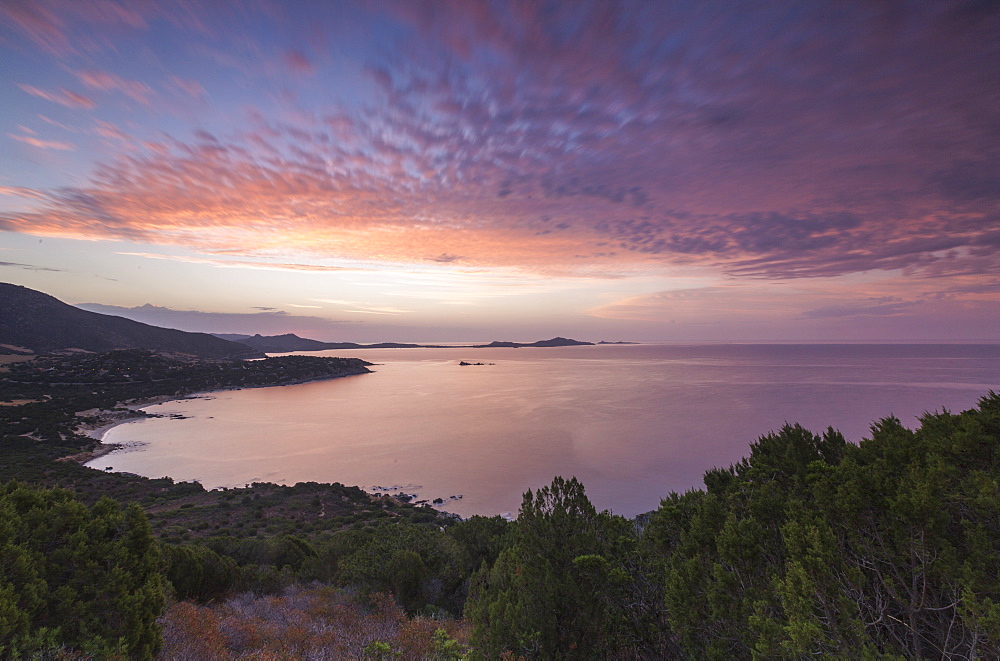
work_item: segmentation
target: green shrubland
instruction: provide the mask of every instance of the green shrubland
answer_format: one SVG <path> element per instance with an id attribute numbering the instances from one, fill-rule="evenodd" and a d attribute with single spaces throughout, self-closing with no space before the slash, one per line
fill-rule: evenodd
<path id="1" fill-rule="evenodd" d="M 72 648 L 100 658 L 117 655 L 133 658 L 150 658 L 161 646 L 160 628 L 156 621 L 164 606 L 163 582 L 159 567 L 159 550 L 143 513 L 135 504 L 123 507 L 106 498 L 89 507 L 75 500 L 69 491 L 31 488 L 14 482 L 0 488 L 0 564 L 5 568 L 0 578 L 0 653 L 6 658 L 29 658 Z"/>
<path id="2" fill-rule="evenodd" d="M 611 659 L 1000 658 L 1000 396 L 991 392 L 970 411 L 926 413 L 913 431 L 891 417 L 873 424 L 870 437 L 853 445 L 832 429 L 818 435 L 791 424 L 750 444 L 748 457 L 735 465 L 706 472 L 703 489 L 666 495 L 658 509 L 630 520 L 595 509 L 578 479 L 556 477 L 550 485 L 526 493 L 516 521 L 476 516 L 463 521 L 425 507 L 414 507 L 337 484 L 251 485 L 244 489 L 207 492 L 198 485 L 106 474 L 52 459 L 86 444 L 68 430 L 66 408 L 45 400 L 26 416 L 8 411 L 0 473 L 8 481 L 0 493 L 0 656 L 54 658 L 268 658 Z M 21 428 L 36 423 L 49 431 L 23 438 Z M 121 506 L 100 493 L 131 503 Z"/>

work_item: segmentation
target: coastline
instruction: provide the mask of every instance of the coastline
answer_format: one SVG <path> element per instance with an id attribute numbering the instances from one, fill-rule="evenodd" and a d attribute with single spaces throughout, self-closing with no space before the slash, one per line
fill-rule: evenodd
<path id="1" fill-rule="evenodd" d="M 125 443 L 106 443 L 103 438 L 110 430 L 124 424 L 156 416 L 141 410 L 147 407 L 175 401 L 199 398 L 222 392 L 238 390 L 290 386 L 329 380 L 370 373 L 369 371 L 326 377 L 312 378 L 258 386 L 236 386 L 203 391 L 197 391 L 184 394 L 163 395 L 125 400 L 117 404 L 115 409 L 93 409 L 75 413 L 79 417 L 90 417 L 96 419 L 91 422 L 82 421 L 73 429 L 76 434 L 92 439 L 95 443 L 87 450 L 61 458 L 60 461 L 72 461 L 83 465 L 124 447 Z"/>
<path id="2" fill-rule="evenodd" d="M 164 395 L 120 402 L 116 409 L 93 409 L 76 413 L 78 417 L 93 418 L 90 422 L 82 421 L 74 429 L 74 433 L 91 439 L 95 442 L 88 450 L 61 458 L 60 461 L 73 461 L 82 465 L 108 454 L 122 447 L 120 443 L 105 443 L 103 439 L 107 432 L 120 425 L 150 417 L 141 408 L 184 398 Z"/>
<path id="3" fill-rule="evenodd" d="M 76 413 L 77 415 L 94 418 L 94 422 L 80 422 L 74 430 L 78 434 L 94 440 L 95 444 L 88 450 L 60 458 L 56 461 L 72 461 L 96 471 L 102 469 L 86 465 L 120 449 L 143 446 L 142 442 L 128 441 L 117 443 L 105 442 L 104 438 L 111 429 L 126 424 L 150 418 L 169 417 L 165 415 L 147 413 L 143 409 L 147 407 L 190 399 L 202 399 L 222 392 L 298 385 L 335 379 L 356 374 L 298 380 L 277 384 L 257 386 L 240 386 L 193 392 L 181 395 L 165 395 L 132 399 L 119 402 L 115 409 L 93 409 Z M 367 488 L 356 485 L 374 501 L 386 498 L 398 505 L 426 506 L 441 514 L 462 521 L 464 517 L 445 508 L 448 504 L 463 498 L 461 494 L 440 497 L 432 503 L 430 498 L 414 502 L 418 495 L 403 493 L 403 489 L 414 488 L 413 485 Z M 508 512 L 498 514 L 509 521 L 517 517 Z"/>

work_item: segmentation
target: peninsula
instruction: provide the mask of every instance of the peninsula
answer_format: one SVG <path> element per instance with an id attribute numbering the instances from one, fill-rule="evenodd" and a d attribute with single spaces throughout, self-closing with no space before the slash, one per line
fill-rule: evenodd
<path id="1" fill-rule="evenodd" d="M 77 449 L 69 454 L 79 461 L 86 461 L 100 454 L 92 431 L 146 415 L 137 408 L 156 402 L 180 398 L 199 392 L 295 384 L 368 373 L 370 363 L 357 358 L 334 358 L 303 356 L 282 356 L 249 361 L 186 359 L 135 349 L 92 354 L 80 353 L 34 357 L 30 360 L 8 364 L 0 381 L 0 421 L 3 426 L 5 439 L 21 437 L 56 445 L 72 446 Z"/>

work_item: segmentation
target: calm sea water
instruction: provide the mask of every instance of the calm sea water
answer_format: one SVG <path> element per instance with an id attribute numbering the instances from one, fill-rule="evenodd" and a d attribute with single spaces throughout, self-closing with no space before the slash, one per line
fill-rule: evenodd
<path id="1" fill-rule="evenodd" d="M 750 345 L 609 345 L 559 348 L 483 349 L 403 349 L 326 352 L 330 355 L 357 356 L 378 364 L 371 374 L 293 386 L 229 391 L 148 407 L 150 413 L 183 415 L 184 419 L 157 418 L 130 423 L 109 430 L 104 441 L 133 445 L 92 462 L 92 467 L 202 482 L 207 488 L 241 486 L 258 480 L 289 484 L 301 481 L 338 482 L 371 490 L 376 486 L 394 486 L 425 499 L 444 498 L 444 509 L 464 515 L 516 512 L 524 490 L 548 484 L 554 475 L 578 476 L 597 507 L 629 516 L 655 508 L 666 493 L 699 487 L 704 470 L 737 462 L 755 439 L 792 421 L 818 432 L 832 425 L 854 442 L 864 438 L 872 422 L 892 413 L 913 428 L 922 412 L 944 409 L 958 411 L 973 407 L 989 389 L 1000 390 L 1000 345 Z M 461 360 L 494 364 L 459 367 Z"/>

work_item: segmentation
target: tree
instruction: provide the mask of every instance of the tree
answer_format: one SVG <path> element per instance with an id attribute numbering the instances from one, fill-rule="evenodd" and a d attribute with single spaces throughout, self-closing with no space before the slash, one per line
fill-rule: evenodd
<path id="1" fill-rule="evenodd" d="M 163 572 L 174 591 L 174 597 L 180 600 L 192 599 L 202 601 L 208 601 L 220 598 L 232 590 L 239 576 L 239 568 L 230 557 L 221 556 L 211 549 L 201 545 L 188 545 L 182 546 L 163 544 L 161 547 Z"/>
<path id="2" fill-rule="evenodd" d="M 135 658 L 151 658 L 161 645 L 160 629 L 156 623 L 165 603 L 158 565 L 159 551 L 144 514 L 135 504 L 123 507 L 104 497 L 91 508 L 75 500 L 70 492 L 59 489 L 34 489 L 12 482 L 0 488 L 0 558 L 6 570 L 0 578 L 0 651 L 6 657 L 28 656 L 61 646 L 101 656 L 123 654 Z"/>
<path id="3" fill-rule="evenodd" d="M 857 621 L 864 627 L 868 643 L 882 653 L 898 654 L 910 658 L 975 658 L 1000 656 L 1000 436 L 1000 397 L 991 392 L 975 409 L 958 414 L 944 412 L 924 414 L 916 431 L 907 430 L 896 418 L 886 418 L 872 427 L 872 437 L 847 453 L 844 461 L 832 469 L 819 471 L 813 481 L 815 512 L 826 524 L 834 545 L 826 573 L 837 578 L 837 584 L 811 593 L 812 621 L 823 625 L 824 636 L 839 635 L 845 629 L 822 617 L 822 603 L 833 588 L 847 595 Z M 809 556 L 800 550 L 793 557 Z"/>
<path id="4" fill-rule="evenodd" d="M 687 653 L 700 658 L 746 658 L 752 655 L 764 633 L 761 627 L 771 622 L 781 608 L 780 596 L 773 588 L 785 565 L 786 550 L 782 530 L 792 512 L 800 510 L 800 502 L 814 462 L 838 461 L 847 445 L 842 435 L 831 429 L 820 437 L 796 425 L 785 425 L 779 432 L 766 435 L 751 445 L 750 456 L 730 468 L 709 470 L 705 476 L 706 491 L 665 498 L 653 521 L 664 543 L 662 551 L 666 558 L 665 599 L 672 630 L 678 632 L 678 642 Z"/>
<path id="5" fill-rule="evenodd" d="M 613 573 L 613 541 L 606 534 L 614 528 L 611 516 L 605 513 L 598 514 L 586 496 L 583 485 L 574 478 L 567 480 L 557 476 L 550 486 L 525 493 L 510 545 L 502 551 L 492 567 L 484 566 L 473 578 L 465 613 L 474 626 L 473 643 L 490 658 L 496 658 L 506 651 L 547 658 L 572 658 L 601 657 L 616 642 L 613 609 L 602 593 Z"/>
<path id="6" fill-rule="evenodd" d="M 403 608 L 410 614 L 423 610 L 444 610 L 456 615 L 461 609 L 461 599 L 464 595 L 464 578 L 461 572 L 461 550 L 455 540 L 442 531 L 407 523 L 393 522 L 380 525 L 357 534 L 347 534 L 354 549 L 339 562 L 338 581 L 368 592 L 391 592 Z"/>
<path id="7" fill-rule="evenodd" d="M 463 571 L 469 576 L 485 562 L 492 566 L 500 552 L 505 546 L 507 541 L 506 537 L 512 525 L 500 516 L 488 517 L 475 515 L 450 526 L 446 530 L 447 534 L 458 542 L 462 549 L 464 558 Z"/>

